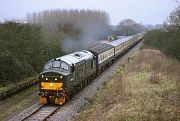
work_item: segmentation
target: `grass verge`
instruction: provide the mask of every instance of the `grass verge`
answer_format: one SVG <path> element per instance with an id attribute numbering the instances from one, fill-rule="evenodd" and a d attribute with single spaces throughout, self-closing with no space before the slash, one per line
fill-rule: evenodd
<path id="1" fill-rule="evenodd" d="M 14 95 L 13 95 L 6 99 L 0 101 L 0 120 L 4 120 L 5 119 L 11 115 L 14 114 L 23 109 L 27 106 L 31 104 L 37 100 L 38 98 L 38 93 L 37 95 L 38 89 L 38 85 L 36 85 L 34 86 L 29 88 Z"/>
<path id="2" fill-rule="evenodd" d="M 30 77 L 28 77 L 24 79 L 23 79 L 16 82 L 11 81 L 13 82 L 8 82 L 4 85 L 6 86 L 0 86 L 0 93 L 2 93 L 6 91 L 8 91 L 8 90 L 23 84 L 32 80 L 38 77 L 36 74 L 36 76 Z"/>
<path id="3" fill-rule="evenodd" d="M 74 119 L 80 121 L 115 121 L 147 120 L 151 121 L 158 120 L 163 121 L 176 120 L 180 120 L 180 74 L 180 64 L 178 61 L 170 59 L 158 50 L 143 49 L 138 51 L 130 62 L 130 63 L 125 66 L 123 70 L 119 69 L 115 75 L 105 84 L 101 91 L 97 93 L 97 94 L 90 103 L 85 106 L 80 112 L 79 116 Z"/>

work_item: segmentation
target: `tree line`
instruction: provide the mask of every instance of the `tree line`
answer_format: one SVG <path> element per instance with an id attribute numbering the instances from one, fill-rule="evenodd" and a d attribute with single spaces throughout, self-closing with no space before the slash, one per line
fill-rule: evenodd
<path id="1" fill-rule="evenodd" d="M 5 22 L 4 24 L 0 24 L 0 66 L 1 64 L 0 73 L 0 79 L 1 83 L 8 81 L 16 81 L 25 77 L 30 76 L 34 74 L 39 70 L 42 65 L 43 58 L 43 54 L 42 43 L 43 43 L 40 38 L 40 27 L 33 25 L 17 23 L 13 21 L 9 21 L 11 22 Z"/>
<path id="2" fill-rule="evenodd" d="M 43 36 L 46 40 L 47 41 L 52 41 L 52 39 L 58 39 L 63 40 L 67 37 L 70 37 L 74 39 L 81 39 L 83 35 L 88 34 L 89 34 L 95 38 L 93 39 L 97 39 L 104 34 L 104 37 L 109 29 L 110 25 L 109 20 L 109 16 L 106 12 L 102 11 L 88 10 L 79 10 L 75 9 L 71 10 L 66 10 L 56 9 L 54 10 L 47 10 L 40 12 L 27 14 L 27 19 L 28 23 L 39 24 L 42 28 L 42 32 Z"/>
<path id="3" fill-rule="evenodd" d="M 117 28 L 116 33 L 116 34 L 124 36 L 127 36 L 142 32 L 146 31 L 147 29 L 145 26 L 139 23 L 138 23 L 132 19 L 125 19 L 121 21 L 120 22 Z"/>

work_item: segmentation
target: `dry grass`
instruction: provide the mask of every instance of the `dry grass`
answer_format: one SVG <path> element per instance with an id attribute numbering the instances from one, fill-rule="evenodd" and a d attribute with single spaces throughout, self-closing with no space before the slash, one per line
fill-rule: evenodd
<path id="1" fill-rule="evenodd" d="M 161 121 L 180 120 L 180 63 L 167 57 L 163 53 L 159 52 L 161 51 L 155 50 L 144 49 L 139 51 L 130 63 L 125 67 L 123 71 L 117 72 L 117 74 L 105 84 L 104 88 L 99 92 L 95 98 L 94 102 L 87 106 L 76 120 L 85 121 L 110 121 L 143 120 L 153 121 L 156 120 Z"/>

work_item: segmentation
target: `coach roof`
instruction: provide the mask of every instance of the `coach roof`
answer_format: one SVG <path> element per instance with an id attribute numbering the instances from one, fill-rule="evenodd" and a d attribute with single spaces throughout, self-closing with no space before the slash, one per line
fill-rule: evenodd
<path id="1" fill-rule="evenodd" d="M 114 48 L 112 45 L 108 44 L 102 44 L 98 46 L 90 49 L 88 51 L 92 52 L 93 53 L 100 54 L 112 48 Z"/>
<path id="2" fill-rule="evenodd" d="M 117 46 L 127 41 L 132 39 L 134 37 L 132 36 L 126 36 L 128 37 L 121 38 L 114 41 L 113 41 L 106 43 L 116 47 Z"/>

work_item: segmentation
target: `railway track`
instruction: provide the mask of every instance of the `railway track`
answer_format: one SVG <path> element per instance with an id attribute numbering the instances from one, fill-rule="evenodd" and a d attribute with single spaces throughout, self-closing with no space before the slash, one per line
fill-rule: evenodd
<path id="1" fill-rule="evenodd" d="M 32 112 L 28 115 L 26 116 L 22 119 L 20 120 L 23 121 L 45 121 L 51 116 L 57 112 L 61 107 L 62 106 L 52 105 L 42 105 L 40 106 L 36 109 L 36 110 Z"/>
<path id="2" fill-rule="evenodd" d="M 54 105 L 49 105 L 38 103 L 35 104 L 26 110 L 25 110 L 19 114 L 14 117 L 8 120 L 11 121 L 45 121 L 56 113 L 59 109 L 61 109 L 62 106 Z"/>

